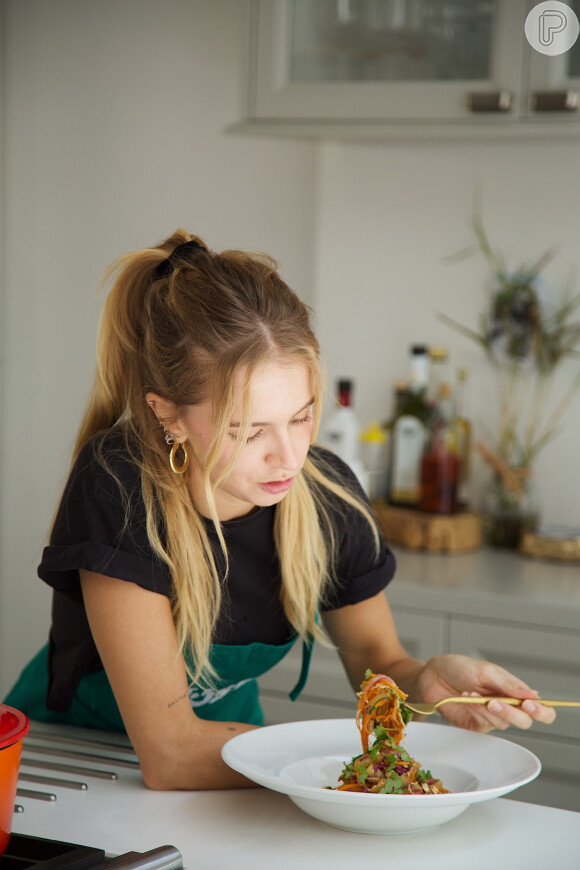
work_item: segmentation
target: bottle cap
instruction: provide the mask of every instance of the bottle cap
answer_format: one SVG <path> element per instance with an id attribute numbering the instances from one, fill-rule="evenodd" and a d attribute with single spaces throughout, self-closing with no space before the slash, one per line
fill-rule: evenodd
<path id="1" fill-rule="evenodd" d="M 448 357 L 448 351 L 446 347 L 440 346 L 433 346 L 429 348 L 429 356 L 432 361 L 446 361 Z"/>
<path id="2" fill-rule="evenodd" d="M 352 390 L 353 382 L 348 379 L 340 379 L 338 382 L 338 403 L 344 407 L 350 407 L 352 400 Z"/>
<path id="3" fill-rule="evenodd" d="M 381 427 L 378 422 L 374 421 L 369 424 L 367 429 L 361 433 L 361 438 L 364 442 L 383 443 L 388 439 L 384 431 Z"/>

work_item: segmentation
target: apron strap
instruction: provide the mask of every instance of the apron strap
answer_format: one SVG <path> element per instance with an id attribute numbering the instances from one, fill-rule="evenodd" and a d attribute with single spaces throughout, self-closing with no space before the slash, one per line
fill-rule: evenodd
<path id="1" fill-rule="evenodd" d="M 311 637 L 309 641 L 304 640 L 302 644 L 302 662 L 301 669 L 298 680 L 295 686 L 289 694 L 289 696 L 292 701 L 296 701 L 303 690 L 307 681 L 313 652 L 315 639 Z"/>

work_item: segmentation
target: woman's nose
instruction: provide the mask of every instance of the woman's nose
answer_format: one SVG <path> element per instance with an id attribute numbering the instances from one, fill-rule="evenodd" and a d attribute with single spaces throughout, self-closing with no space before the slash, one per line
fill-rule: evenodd
<path id="1" fill-rule="evenodd" d="M 280 433 L 276 435 L 275 445 L 273 444 L 270 452 L 268 458 L 271 464 L 274 464 L 286 470 L 292 471 L 296 470 L 298 466 L 297 453 L 289 433 Z"/>

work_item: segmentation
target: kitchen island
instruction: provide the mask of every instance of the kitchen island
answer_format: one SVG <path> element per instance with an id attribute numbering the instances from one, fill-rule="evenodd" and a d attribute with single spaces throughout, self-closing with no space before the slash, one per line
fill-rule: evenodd
<path id="1" fill-rule="evenodd" d="M 14 815 L 13 832 L 103 848 L 109 856 L 135 851 L 145 852 L 169 844 L 181 852 L 185 870 L 213 870 L 232 867 L 241 870 L 289 870 L 323 867 L 347 870 L 364 866 L 398 866 L 411 870 L 445 866 L 446 870 L 483 870 L 491 865 L 524 867 L 534 870 L 560 862 L 567 867 L 580 848 L 580 814 L 506 799 L 496 799 L 468 807 L 461 816 L 431 831 L 406 837 L 356 834 L 335 829 L 304 814 L 284 795 L 259 788 L 201 792 L 153 792 L 144 788 L 135 757 L 121 737 L 66 727 L 33 724 L 31 735 L 25 739 L 22 772 L 46 775 L 48 770 L 34 767 L 37 762 L 60 763 L 65 764 L 115 772 L 118 779 L 108 780 L 54 771 L 49 775 L 66 780 L 85 779 L 86 790 L 21 782 L 21 786 L 55 795 L 49 802 L 18 795 L 17 801 L 24 809 Z M 61 739 L 108 740 L 112 745 L 101 749 Z M 105 756 L 107 760 L 95 761 L 95 756 Z"/>

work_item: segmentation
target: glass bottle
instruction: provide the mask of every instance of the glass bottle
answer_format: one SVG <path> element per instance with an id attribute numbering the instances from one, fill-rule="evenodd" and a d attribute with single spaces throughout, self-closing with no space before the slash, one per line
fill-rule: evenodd
<path id="1" fill-rule="evenodd" d="M 438 400 L 441 384 L 450 382 L 448 371 L 449 367 L 449 356 L 447 348 L 443 346 L 429 346 L 429 375 L 428 398 L 435 404 Z"/>
<path id="2" fill-rule="evenodd" d="M 387 452 L 388 438 L 384 428 L 376 421 L 372 421 L 369 425 L 361 434 L 361 445 L 362 461 L 368 482 L 368 494 L 371 499 L 375 498 L 384 497 L 387 481 L 388 456 Z"/>
<path id="3" fill-rule="evenodd" d="M 360 442 L 361 428 L 360 423 L 354 411 L 352 399 L 353 391 L 353 382 L 349 379 L 340 379 L 337 384 L 337 400 L 333 410 L 321 429 L 320 442 L 323 446 L 328 448 L 349 465 L 365 489 L 367 489 L 367 482 L 360 456 Z"/>
<path id="4" fill-rule="evenodd" d="M 498 473 L 492 473 L 482 498 L 483 529 L 486 543 L 493 547 L 514 549 L 518 547 L 524 532 L 534 532 L 538 529 L 540 513 L 536 490 L 530 470 L 525 468 L 521 478 L 521 491 L 514 491 Z M 519 468 L 511 469 L 517 473 Z"/>
<path id="5" fill-rule="evenodd" d="M 426 398 L 429 380 L 429 363 L 428 348 L 424 345 L 411 346 L 410 377 L 406 394 L 398 393 L 398 406 L 391 426 L 388 499 L 391 504 L 412 507 L 418 506 L 420 492 L 420 466 L 427 430 L 433 409 Z"/>
<path id="6" fill-rule="evenodd" d="M 439 395 L 432 425 L 429 431 L 421 460 L 419 509 L 427 512 L 441 514 L 453 514 L 459 509 L 457 496 L 459 476 L 459 462 L 458 449 L 459 445 L 458 428 L 454 420 L 451 389 L 448 383 L 442 383 L 439 388 Z"/>
<path id="7" fill-rule="evenodd" d="M 468 384 L 469 374 L 467 368 L 461 368 L 457 371 L 454 402 L 454 415 L 459 441 L 458 449 L 459 465 L 458 502 L 462 508 L 467 508 L 471 500 L 470 486 L 471 476 L 472 428 L 468 403 Z"/>

